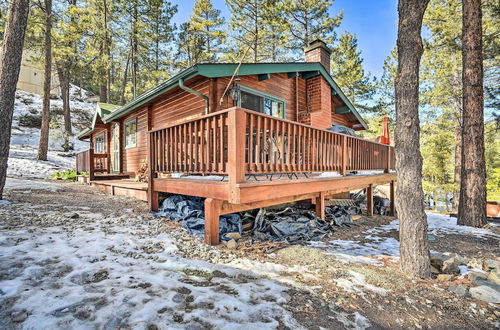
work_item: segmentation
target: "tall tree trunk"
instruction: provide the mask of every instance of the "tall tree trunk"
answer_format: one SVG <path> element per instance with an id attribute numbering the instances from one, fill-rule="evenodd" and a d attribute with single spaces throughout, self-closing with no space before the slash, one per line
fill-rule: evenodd
<path id="1" fill-rule="evenodd" d="M 72 135 L 71 113 L 70 104 L 70 83 L 69 70 L 68 65 L 70 64 L 65 62 L 61 62 L 56 64 L 57 68 L 59 81 L 61 90 L 61 96 L 63 103 L 64 125 L 65 131 L 68 135 Z"/>
<path id="2" fill-rule="evenodd" d="M 398 6 L 399 18 L 397 46 L 398 50 L 398 67 L 395 85 L 396 93 L 396 123 L 395 140 L 397 183 L 396 207 L 400 221 L 400 249 L 401 267 L 404 272 L 413 277 L 424 278 L 431 278 L 429 248 L 427 238 L 427 221 L 424 209 L 424 196 L 422 186 L 422 157 L 420 152 L 419 101 L 419 67 L 423 49 L 421 34 L 422 19 L 429 0 L 399 0 Z"/>
<path id="3" fill-rule="evenodd" d="M 7 20 L 3 41 L 3 50 L 0 59 L 0 199 L 3 199 L 3 190 L 5 185 L 7 170 L 7 163 L 9 154 L 11 133 L 12 119 L 14 107 L 16 86 L 18 81 L 23 49 L 25 32 L 27 23 L 29 8 L 29 0 L 11 0 L 8 11 Z"/>
<path id="4" fill-rule="evenodd" d="M 461 172 L 462 164 L 462 111 L 461 107 L 456 109 L 455 118 L 455 125 L 454 129 L 455 137 L 455 151 L 454 164 L 455 162 L 454 171 L 454 177 L 455 189 L 453 193 L 453 203 L 452 207 L 455 212 L 457 212 L 459 207 L 460 193 Z"/>
<path id="5" fill-rule="evenodd" d="M 137 82 L 138 60 L 138 26 L 137 28 L 138 20 L 138 5 L 136 1 L 134 4 L 134 15 L 132 25 L 133 23 L 132 36 L 132 85 L 133 99 L 135 99 L 137 95 Z"/>
<path id="6" fill-rule="evenodd" d="M 463 118 L 462 169 L 459 210 L 458 215 L 458 224 L 479 227 L 486 225 L 486 174 L 484 148 L 483 69 L 482 42 L 482 17 L 481 0 L 462 0 L 463 12 L 462 50 L 463 64 L 462 76 L 463 86 Z"/>
<path id="7" fill-rule="evenodd" d="M 51 40 L 52 0 L 45 0 L 45 20 L 44 43 L 44 76 L 43 99 L 42 119 L 38 155 L 38 160 L 47 160 L 48 145 L 49 139 L 50 104 L 51 77 L 52 63 Z"/>
<path id="8" fill-rule="evenodd" d="M 124 72 L 124 76 L 123 76 L 121 92 L 120 97 L 120 105 L 124 105 L 125 103 L 125 91 L 127 83 L 128 75 L 129 65 L 131 54 L 131 50 L 130 50 L 127 56 L 127 59 Z"/>

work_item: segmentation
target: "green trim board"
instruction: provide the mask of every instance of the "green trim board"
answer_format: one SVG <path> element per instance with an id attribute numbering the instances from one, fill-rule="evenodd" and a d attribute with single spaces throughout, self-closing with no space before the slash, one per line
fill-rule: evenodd
<path id="1" fill-rule="evenodd" d="M 220 63 L 220 64 L 206 63 L 202 64 L 198 64 L 186 69 L 128 103 L 121 107 L 113 110 L 109 115 L 102 117 L 104 123 L 107 123 L 124 115 L 146 104 L 162 94 L 174 88 L 179 86 L 179 79 L 186 81 L 196 76 L 203 76 L 208 78 L 231 77 L 238 67 L 238 63 Z M 306 77 L 313 76 L 320 74 L 325 78 L 332 88 L 332 95 L 338 95 L 361 124 L 366 130 L 368 128 L 366 123 L 362 118 L 352 103 L 341 90 L 332 77 L 320 63 L 312 62 L 295 62 L 291 63 L 242 63 L 238 70 L 237 75 L 241 76 L 246 75 L 257 75 L 263 77 L 267 76 L 273 73 L 288 73 L 289 78 L 299 74 Z M 85 131 L 79 134 L 80 137 Z"/>

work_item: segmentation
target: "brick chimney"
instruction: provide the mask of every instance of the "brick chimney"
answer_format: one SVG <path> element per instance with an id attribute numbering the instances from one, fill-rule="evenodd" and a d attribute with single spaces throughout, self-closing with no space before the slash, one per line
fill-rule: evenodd
<path id="1" fill-rule="evenodd" d="M 305 56 L 306 62 L 317 62 L 321 63 L 326 70 L 329 75 L 330 73 L 330 60 L 331 50 L 327 46 L 325 42 L 319 39 L 315 39 L 317 40 L 311 41 L 309 45 L 305 50 Z"/>

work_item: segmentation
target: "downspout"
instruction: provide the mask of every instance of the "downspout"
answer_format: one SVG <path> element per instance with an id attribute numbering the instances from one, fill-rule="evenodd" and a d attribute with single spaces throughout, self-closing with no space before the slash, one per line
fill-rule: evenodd
<path id="1" fill-rule="evenodd" d="M 194 94 L 204 99 L 205 103 L 205 114 L 208 114 L 209 112 L 209 98 L 200 92 L 190 88 L 184 85 L 184 81 L 181 77 L 178 82 L 180 88 L 192 94 Z"/>

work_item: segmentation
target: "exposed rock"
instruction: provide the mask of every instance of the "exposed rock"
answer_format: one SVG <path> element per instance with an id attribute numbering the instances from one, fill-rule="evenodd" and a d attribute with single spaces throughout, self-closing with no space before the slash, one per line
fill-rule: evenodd
<path id="1" fill-rule="evenodd" d="M 483 262 L 483 268 L 488 271 L 492 269 L 500 269 L 500 262 L 499 260 L 487 259 Z"/>
<path id="2" fill-rule="evenodd" d="M 467 275 L 468 279 L 473 283 L 477 285 L 479 280 L 486 280 L 487 276 L 487 274 L 477 271 L 469 271 Z"/>
<path id="3" fill-rule="evenodd" d="M 440 272 L 440 270 L 434 266 L 432 264 L 431 266 L 431 272 L 435 274 L 439 274 Z"/>
<path id="4" fill-rule="evenodd" d="M 78 213 L 74 212 L 69 212 L 64 215 L 68 218 L 75 219 L 80 217 L 80 215 Z"/>
<path id="5" fill-rule="evenodd" d="M 459 296 L 463 297 L 468 295 L 468 292 L 467 287 L 466 287 L 462 285 L 453 285 L 448 288 L 448 290 L 451 292 Z"/>
<path id="6" fill-rule="evenodd" d="M 489 286 L 483 285 L 475 287 L 474 287 L 469 290 L 470 293 L 473 298 L 486 302 L 490 303 L 494 303 L 496 304 L 500 303 L 500 292 Z"/>
<path id="7" fill-rule="evenodd" d="M 440 274 L 438 275 L 437 276 L 437 281 L 440 282 L 444 282 L 451 281 L 454 277 L 454 275 L 450 274 Z"/>
<path id="8" fill-rule="evenodd" d="M 442 271 L 443 273 L 448 274 L 453 274 L 460 273 L 459 267 L 462 263 L 460 260 L 454 257 L 448 259 L 443 262 Z"/>
<path id="9" fill-rule="evenodd" d="M 431 263 L 431 271 L 434 273 L 440 273 L 443 265 L 443 261 L 442 257 L 434 255 L 435 256 L 432 256 L 430 261 Z"/>
<path id="10" fill-rule="evenodd" d="M 487 278 L 488 281 L 498 284 L 500 284 L 500 269 L 496 268 L 498 269 L 493 269 L 490 273 Z"/>
<path id="11" fill-rule="evenodd" d="M 234 250 L 237 249 L 238 244 L 237 243 L 234 239 L 232 239 L 228 241 L 227 244 L 228 249 Z"/>
<path id="12" fill-rule="evenodd" d="M 96 272 L 81 272 L 83 273 L 73 275 L 70 279 L 71 282 L 75 284 L 81 285 L 91 283 L 96 283 L 104 280 L 108 278 L 108 274 L 109 275 L 107 270 L 100 270 Z"/>
<path id="13" fill-rule="evenodd" d="M 23 322 L 28 318 L 28 312 L 27 314 L 26 310 L 19 310 L 11 313 L 11 320 L 14 322 L 18 323 Z"/>
<path id="14" fill-rule="evenodd" d="M 241 236 L 238 232 L 234 232 L 232 233 L 227 233 L 226 236 L 227 237 L 236 241 L 240 239 L 241 237 Z"/>

